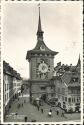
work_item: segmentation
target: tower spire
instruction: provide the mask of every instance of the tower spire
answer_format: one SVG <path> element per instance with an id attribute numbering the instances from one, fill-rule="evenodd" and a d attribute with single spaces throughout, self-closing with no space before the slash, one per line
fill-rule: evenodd
<path id="1" fill-rule="evenodd" d="M 41 23 L 40 12 L 40 5 L 39 7 L 39 16 L 38 27 L 38 31 L 41 32 L 42 31 L 41 27 Z"/>
<path id="2" fill-rule="evenodd" d="M 80 59 L 80 55 L 79 53 L 79 57 L 78 61 L 77 66 L 79 66 L 81 62 Z"/>
<path id="3" fill-rule="evenodd" d="M 37 35 L 37 40 L 43 40 L 43 33 L 41 25 L 41 21 L 40 12 L 40 4 L 38 4 L 39 14 L 38 26 Z"/>

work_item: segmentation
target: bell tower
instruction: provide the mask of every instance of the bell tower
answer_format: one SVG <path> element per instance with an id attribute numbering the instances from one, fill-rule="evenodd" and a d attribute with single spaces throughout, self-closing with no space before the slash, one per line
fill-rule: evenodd
<path id="1" fill-rule="evenodd" d="M 40 10 L 40 6 L 39 9 L 39 16 L 38 23 L 37 38 L 37 43 L 34 49 L 27 51 L 26 59 L 29 61 L 29 67 L 30 73 L 29 71 L 30 76 L 29 80 L 30 86 L 30 99 L 40 97 L 43 95 L 41 94 L 48 94 L 47 91 L 47 89 L 46 88 L 49 83 L 51 78 L 52 78 L 54 69 L 54 57 L 57 53 L 58 55 L 58 52 L 53 51 L 48 48 L 44 42 L 43 37 L 43 35 L 44 31 L 43 33 L 41 23 Z"/>

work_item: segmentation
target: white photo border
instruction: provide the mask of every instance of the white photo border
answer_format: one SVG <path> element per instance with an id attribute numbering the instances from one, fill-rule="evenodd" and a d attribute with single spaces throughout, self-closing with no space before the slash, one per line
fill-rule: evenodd
<path id="1" fill-rule="evenodd" d="M 83 123 L 83 83 L 84 85 L 83 81 L 84 79 L 83 70 L 84 64 L 83 60 L 84 62 L 83 57 L 84 56 L 83 53 L 84 55 L 83 46 L 84 46 L 82 42 L 81 54 L 81 58 L 80 56 L 81 60 L 81 82 L 82 80 L 81 85 L 81 105 L 82 103 L 81 108 L 81 112 L 82 110 L 81 115 L 81 122 L 68 121 L 60 122 L 34 122 L 36 123 L 32 122 L 15 122 L 17 123 L 13 122 L 4 122 L 3 119 L 3 26 L 2 24 L 3 20 L 2 16 L 3 18 L 3 9 L 2 9 L 6 1 L 6 3 L 33 3 L 34 3 L 34 2 L 38 4 L 39 3 L 52 3 L 59 2 L 57 3 L 64 2 L 81 2 L 83 5 L 83 3 L 82 0 L 76 1 L 78 0 L 70 1 L 72 0 L 67 1 L 69 0 L 64 1 L 66 0 L 63 1 L 59 0 L 61 1 L 56 0 L 52 1 L 51 0 L 47 1 L 47 0 L 46 1 L 38 0 L 39 1 L 31 0 L 32 1 L 28 0 L 3 0 L 0 2 L 1 14 L 0 13 L 1 22 L 0 27 L 1 31 L 0 31 L 1 33 L 0 38 L 1 36 L 1 40 L 0 47 L 1 45 L 0 49 L 1 48 L 0 52 L 1 50 L 1 87 L 0 85 L 1 89 L 1 95 L 0 93 L 1 99 L 0 101 L 1 105 L 1 123 L 4 124 L 32 124 L 30 125 L 35 124 L 61 124 L 59 125 L 66 124 L 80 124 L 82 125 Z M 83 23 L 81 28 L 82 30 L 83 31 Z M 81 10 L 82 9 L 83 12 L 83 6 L 82 4 Z M 80 18 L 83 20 L 83 17 Z M 83 41 L 83 37 L 81 40 Z M 83 34 L 83 32 L 81 33 Z"/>

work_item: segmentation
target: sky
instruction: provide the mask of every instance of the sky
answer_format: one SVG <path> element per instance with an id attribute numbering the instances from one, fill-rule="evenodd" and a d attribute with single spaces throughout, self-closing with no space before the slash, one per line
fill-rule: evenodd
<path id="1" fill-rule="evenodd" d="M 82 44 L 82 11 L 81 6 L 82 8 L 82 2 L 67 2 L 41 3 L 40 7 L 41 9 L 41 17 L 42 29 L 44 32 L 44 41 L 47 46 L 52 50 L 59 52 L 55 57 L 54 61 L 54 65 L 55 67 L 57 63 L 61 61 L 63 63 L 61 64 L 76 65 L 79 57 L 79 54 L 81 54 Z M 12 66 L 16 71 L 20 73 L 22 77 L 27 78 L 29 78 L 29 64 L 26 58 L 27 51 L 33 49 L 35 46 L 37 42 L 37 36 L 36 36 L 38 25 L 38 18 L 39 14 L 38 9 L 38 3 L 6 3 L 3 7 L 3 60 L 4 60 Z"/>

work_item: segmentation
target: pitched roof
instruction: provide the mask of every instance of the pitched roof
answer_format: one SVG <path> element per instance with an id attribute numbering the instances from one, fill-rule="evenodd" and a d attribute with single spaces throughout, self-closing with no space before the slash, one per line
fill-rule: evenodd
<path id="1" fill-rule="evenodd" d="M 71 84 L 70 82 L 68 85 L 68 87 L 76 87 L 80 86 L 79 82 L 75 82 Z"/>
<path id="2" fill-rule="evenodd" d="M 69 88 L 70 87 L 80 86 L 80 75 L 79 77 L 78 73 L 74 73 L 76 74 L 74 76 L 72 72 L 65 72 L 63 76 L 60 78 L 62 78 L 62 82 L 67 84 Z M 73 81 L 73 79 L 76 79 L 74 78 L 78 78 L 78 81 Z"/>
<path id="3" fill-rule="evenodd" d="M 14 70 L 13 67 L 10 66 L 9 63 L 8 63 L 5 61 L 3 61 L 3 73 L 6 74 L 11 75 L 9 76 L 15 77 L 19 79 L 21 79 L 21 77 L 19 73 L 16 73 L 18 72 Z"/>
<path id="4" fill-rule="evenodd" d="M 66 83 L 68 85 L 70 82 L 72 77 L 72 73 L 70 72 L 65 72 L 62 76 L 61 78 L 63 83 Z"/>
<path id="5" fill-rule="evenodd" d="M 27 54 L 26 59 L 28 59 L 29 55 L 32 54 L 50 54 L 55 55 L 59 53 L 54 51 L 53 51 L 46 46 L 44 42 L 45 41 L 38 41 L 34 49 L 27 51 Z M 41 47 L 45 48 L 43 51 L 41 48 Z"/>

